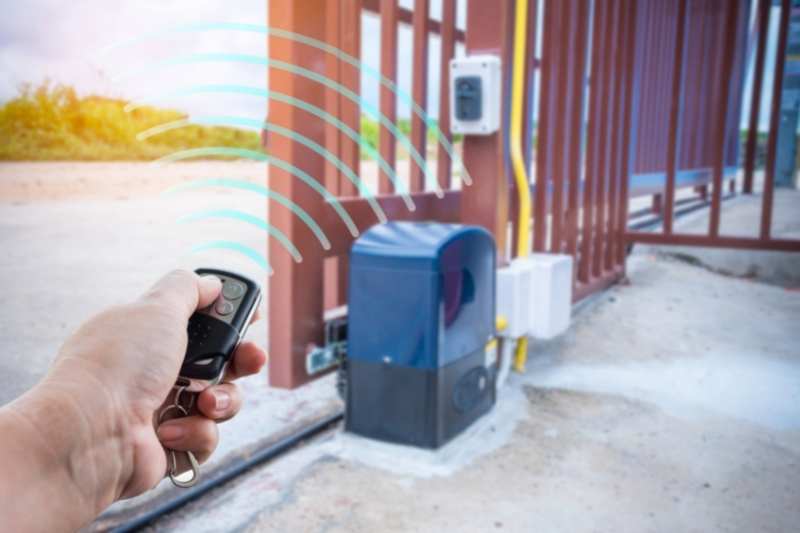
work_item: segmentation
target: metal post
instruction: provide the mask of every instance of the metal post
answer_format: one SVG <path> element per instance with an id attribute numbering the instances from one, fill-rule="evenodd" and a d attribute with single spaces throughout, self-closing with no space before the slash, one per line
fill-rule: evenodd
<path id="1" fill-rule="evenodd" d="M 448 141 L 452 141 L 450 118 L 450 85 L 449 62 L 455 53 L 456 0 L 443 0 L 442 7 L 441 38 L 440 69 L 439 112 L 439 129 Z M 438 147 L 437 158 L 437 178 L 439 185 L 442 189 L 449 189 L 451 185 L 451 159 L 441 142 Z"/>
<path id="2" fill-rule="evenodd" d="M 381 62 L 380 67 L 382 76 L 396 83 L 397 77 L 397 39 L 399 10 L 397 0 L 381 0 L 380 5 L 381 35 Z M 393 170 L 396 166 L 396 140 L 390 129 L 380 124 L 380 154 Z M 396 123 L 396 94 L 387 87 L 380 85 L 380 112 L 392 123 Z M 393 193 L 393 185 L 390 177 L 381 169 L 379 184 L 379 191 L 383 194 Z"/>
<path id="3" fill-rule="evenodd" d="M 667 234 L 672 233 L 674 212 L 676 172 L 679 164 L 678 141 L 681 134 L 681 126 L 683 91 L 683 64 L 685 49 L 685 32 L 687 17 L 687 0 L 679 0 L 676 21 L 676 40 L 673 60 L 671 106 L 669 124 L 669 132 L 667 152 L 667 177 L 665 197 L 663 232 Z"/>
<path id="4" fill-rule="evenodd" d="M 413 70 L 412 93 L 413 100 L 424 110 L 427 106 L 428 64 L 429 0 L 415 0 L 413 16 Z M 411 140 L 414 147 L 420 155 L 423 162 L 427 164 L 426 152 L 427 126 L 420 116 L 412 113 L 411 124 Z M 425 190 L 425 169 L 411 163 L 409 177 L 409 187 L 411 191 L 416 192 Z"/>
<path id="5" fill-rule="evenodd" d="M 498 262 L 505 262 L 508 223 L 509 191 L 505 159 L 505 130 L 507 126 L 504 122 L 497 133 L 486 136 L 466 135 L 464 141 L 464 163 L 473 179 L 473 184 L 462 189 L 461 218 L 464 223 L 481 225 L 494 235 L 498 251 Z M 502 59 L 503 71 L 502 80 L 510 80 L 510 41 L 513 7 L 511 0 L 498 0 L 492 3 L 481 0 L 468 0 L 466 47 L 468 54 L 486 53 L 499 55 Z M 508 98 L 503 98 L 504 105 L 508 105 Z M 501 116 L 507 116 L 504 111 Z"/>
<path id="6" fill-rule="evenodd" d="M 287 388 L 294 387 L 308 380 L 305 370 L 305 355 L 309 344 L 322 342 L 323 291 L 323 251 L 313 234 L 291 211 L 272 204 L 270 211 L 270 223 L 285 234 L 301 250 L 303 261 L 297 264 L 275 239 L 269 239 L 269 260 L 275 272 L 269 283 L 269 381 L 272 386 Z M 273 27 L 324 40 L 326 35 L 326 11 L 339 6 L 322 0 L 296 2 L 292 0 L 271 0 L 269 4 L 269 19 Z M 319 195 L 290 174 L 274 166 L 268 171 L 270 189 L 296 202 L 315 219 L 322 219 L 326 209 Z M 271 122 L 306 136 L 321 144 L 325 143 L 325 127 L 322 121 L 311 119 L 309 113 L 270 98 L 269 115 Z M 325 75 L 326 53 L 288 39 L 269 37 L 269 52 L 271 58 L 302 66 Z M 307 102 L 318 107 L 325 107 L 325 91 L 323 86 L 306 78 L 278 69 L 271 69 L 269 75 L 270 88 L 283 94 L 300 95 Z M 290 162 L 312 176 L 324 176 L 324 160 L 309 149 L 282 136 L 276 136 L 270 140 L 271 153 L 276 157 Z"/>
<path id="7" fill-rule="evenodd" d="M 718 102 L 718 107 L 716 111 L 716 131 L 712 132 L 714 138 L 712 202 L 709 225 L 709 233 L 713 238 L 719 235 L 722 187 L 725 162 L 725 149 L 727 134 L 729 94 L 733 79 L 733 60 L 735 55 L 736 31 L 729 31 L 724 33 L 722 49 L 722 60 L 720 64 Z M 733 2 L 725 6 L 724 28 L 737 28 L 739 2 Z"/>

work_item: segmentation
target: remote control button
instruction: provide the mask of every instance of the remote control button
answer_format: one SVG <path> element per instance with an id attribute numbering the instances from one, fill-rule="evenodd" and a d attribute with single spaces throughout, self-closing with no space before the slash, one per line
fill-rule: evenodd
<path id="1" fill-rule="evenodd" d="M 235 306 L 231 302 L 224 300 L 222 300 L 217 303 L 215 307 L 215 311 L 222 316 L 226 316 L 230 314 L 234 311 Z"/>
<path id="2" fill-rule="evenodd" d="M 232 280 L 227 280 L 224 284 L 222 289 L 222 293 L 225 298 L 233 300 L 240 298 L 244 294 L 246 289 L 243 284 Z"/>

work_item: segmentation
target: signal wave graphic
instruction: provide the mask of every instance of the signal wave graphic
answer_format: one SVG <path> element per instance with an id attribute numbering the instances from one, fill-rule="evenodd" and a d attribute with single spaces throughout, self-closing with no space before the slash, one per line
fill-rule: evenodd
<path id="1" fill-rule="evenodd" d="M 271 276 L 274 272 L 264 256 L 246 245 L 234 241 L 222 240 L 208 242 L 194 246 L 190 251 L 196 253 L 208 250 L 218 249 L 234 251 L 248 257 L 264 269 Z"/>
<path id="2" fill-rule="evenodd" d="M 352 101 L 371 115 L 382 125 L 388 129 L 404 146 L 426 177 L 426 186 L 434 191 L 438 198 L 443 198 L 444 193 L 435 177 L 428 168 L 418 151 L 413 146 L 407 136 L 398 130 L 392 121 L 388 120 L 381 112 L 352 91 L 331 79 L 305 68 L 292 65 L 286 62 L 265 57 L 245 54 L 211 53 L 195 53 L 171 58 L 136 68 L 111 78 L 116 82 L 171 66 L 212 62 L 224 62 L 245 63 L 266 66 L 301 76 L 321 84 L 333 90 Z M 465 184 L 467 179 L 465 173 Z"/>
<path id="3" fill-rule="evenodd" d="M 260 228 L 264 230 L 271 236 L 280 242 L 284 248 L 288 251 L 297 264 L 302 261 L 302 256 L 296 246 L 294 246 L 285 234 L 277 228 L 270 224 L 265 222 L 258 217 L 248 213 L 233 209 L 213 209 L 193 214 L 181 218 L 178 222 L 189 222 L 213 218 L 224 218 L 242 221 Z"/>
<path id="4" fill-rule="evenodd" d="M 281 38 L 304 44 L 323 51 L 354 67 L 360 71 L 377 80 L 385 87 L 401 98 L 424 123 L 432 130 L 450 158 L 462 172 L 465 185 L 471 185 L 473 181 L 460 156 L 455 152 L 451 143 L 439 128 L 435 120 L 429 117 L 422 107 L 393 81 L 385 77 L 374 69 L 363 63 L 353 56 L 323 41 L 300 34 L 281 29 L 255 24 L 228 22 L 199 22 L 189 24 L 179 25 L 149 32 L 111 45 L 100 51 L 101 55 L 120 47 L 129 46 L 147 40 L 171 35 L 177 33 L 186 33 L 212 31 L 232 31 L 253 32 Z"/>
<path id="5" fill-rule="evenodd" d="M 287 208 L 301 220 L 305 223 L 308 228 L 315 234 L 321 245 L 325 250 L 329 250 L 331 247 L 330 241 L 322 229 L 307 212 L 294 202 L 282 195 L 267 188 L 264 188 L 258 191 Z M 232 180 L 234 186 L 240 185 L 241 182 L 235 182 L 235 180 L 217 179 L 212 178 L 178 185 L 165 192 L 168 194 L 176 193 L 182 191 L 204 187 L 211 187 L 220 185 L 225 186 L 230 186 Z M 189 157 L 209 155 L 226 155 L 231 154 L 230 150 L 240 150 L 238 149 L 230 149 L 220 152 L 218 148 L 213 147 L 188 150 L 167 156 L 178 160 Z M 188 152 L 195 152 L 187 157 L 181 157 Z"/>
<path id="6" fill-rule="evenodd" d="M 329 123 L 344 133 L 357 144 L 374 160 L 390 179 L 403 198 L 404 202 L 411 211 L 415 210 L 415 206 L 407 191 L 407 187 L 401 187 L 399 180 L 394 170 L 371 144 L 354 130 L 334 116 L 314 105 L 279 92 L 252 87 L 237 85 L 197 85 L 172 91 L 155 97 L 151 97 L 126 105 L 125 111 L 130 112 L 146 105 L 153 100 L 159 100 L 205 93 L 224 93 L 243 94 L 268 98 L 288 104 L 303 110 Z M 275 131 L 282 135 L 290 130 L 250 119 L 244 119 L 240 117 L 193 117 L 191 122 L 187 119 L 183 119 L 157 126 L 140 133 L 138 137 L 143 139 L 166 130 L 185 126 L 191 123 L 222 124 L 235 124 Z M 296 137 L 312 141 L 294 132 L 290 132 L 290 137 Z"/>
<path id="7" fill-rule="evenodd" d="M 402 144 L 425 176 L 427 188 L 441 198 L 444 194 L 419 153 L 407 137 L 376 108 L 363 100 L 354 92 L 334 81 L 311 70 L 273 59 L 242 54 L 204 53 L 170 58 L 115 77 L 115 81 L 168 66 L 208 62 L 240 62 L 267 66 L 307 78 L 323 85 L 346 97 L 375 118 Z M 164 34 L 189 31 L 226 30 L 256 31 L 303 43 L 325 51 L 379 79 L 382 84 L 410 105 L 412 109 L 435 134 L 452 161 L 460 166 L 464 183 L 468 186 L 472 181 L 460 158 L 453 150 L 449 141 L 419 105 L 391 81 L 347 54 L 327 44 L 305 36 L 262 26 L 222 23 L 188 25 L 159 33 Z M 409 210 L 416 208 L 407 188 L 402 186 L 394 170 L 373 147 L 351 128 L 325 111 L 308 103 L 280 93 L 235 85 L 208 85 L 189 87 L 171 94 L 195 94 L 201 92 L 226 92 L 266 96 L 302 109 L 333 125 L 361 146 L 377 163 L 393 184 Z M 336 211 L 354 237 L 358 236 L 358 229 L 339 201 L 311 176 L 287 162 L 260 152 L 230 147 L 206 147 L 179 151 L 159 159 L 157 164 L 209 156 L 224 156 L 263 161 L 282 169 L 303 181 L 321 195 Z M 327 160 L 348 178 L 367 201 L 381 223 L 388 219 L 374 196 L 352 169 L 336 156 L 311 139 L 277 125 L 244 117 L 220 116 L 194 117 L 192 123 L 254 127 L 289 138 L 307 147 Z M 304 222 L 315 235 L 324 249 L 330 249 L 330 242 L 322 229 L 301 207 L 282 195 L 251 183 L 227 178 L 211 178 L 173 188 L 169 193 L 192 188 L 217 186 L 253 190 L 283 205 Z M 280 243 L 297 262 L 303 261 L 300 252 L 280 230 L 250 214 L 232 209 L 214 209 L 183 217 L 181 223 L 212 218 L 226 218 L 241 221 L 261 228 Z M 227 249 L 246 255 L 272 273 L 264 256 L 243 244 L 230 241 L 215 241 L 197 246 L 192 250 Z M 137 136 L 140 141 L 166 131 L 187 126 L 190 121 L 183 119 L 151 127 Z M 110 47 L 105 50 L 155 36 L 157 32 Z M 142 103 L 126 105 L 126 111 L 132 111 Z"/>
<path id="8" fill-rule="evenodd" d="M 332 163 L 336 168 L 345 174 L 348 178 L 359 190 L 365 197 L 371 197 L 375 195 L 364 185 L 362 180 L 355 174 L 351 168 L 335 155 L 314 141 L 307 137 L 280 126 L 259 120 L 232 116 L 201 116 L 191 119 L 181 119 L 155 126 L 138 134 L 136 139 L 143 140 L 163 132 L 196 124 L 215 125 L 232 125 L 257 128 L 283 136 L 302 144 Z M 413 211 L 417 208 L 408 193 L 404 191 L 401 195 L 409 211 Z M 391 178 L 395 186 L 399 188 L 399 184 L 396 174 L 392 171 Z"/>
<path id="9" fill-rule="evenodd" d="M 156 164 L 209 156 L 224 156 L 259 161 L 263 161 L 289 172 L 308 184 L 323 196 L 334 208 L 346 224 L 354 237 L 358 237 L 358 231 L 351 218 L 344 210 L 341 205 L 320 183 L 305 172 L 284 160 L 259 152 L 246 149 L 219 146 L 182 150 L 155 160 Z M 372 195 L 365 197 L 379 221 L 384 224 L 388 219 L 385 213 Z"/>

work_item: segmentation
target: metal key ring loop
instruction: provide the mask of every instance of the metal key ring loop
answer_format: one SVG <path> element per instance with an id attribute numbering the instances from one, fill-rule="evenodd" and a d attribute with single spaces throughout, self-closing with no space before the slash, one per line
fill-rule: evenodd
<path id="1" fill-rule="evenodd" d="M 168 473 L 170 479 L 174 485 L 183 488 L 188 488 L 193 486 L 198 482 L 200 466 L 193 452 L 189 451 L 184 452 L 188 459 L 191 468 L 192 476 L 189 480 L 183 481 L 178 478 L 176 451 L 174 450 L 169 450 L 172 465 Z"/>
<path id="2" fill-rule="evenodd" d="M 189 389 L 191 382 L 183 378 L 179 378 L 174 387 L 175 393 L 171 404 L 164 407 L 159 413 L 157 422 L 159 425 L 164 422 L 167 415 L 173 411 L 177 411 L 177 418 L 188 416 L 194 404 L 196 395 Z M 167 474 L 174 485 L 183 488 L 187 488 L 196 484 L 199 480 L 200 466 L 193 452 L 189 451 L 181 452 L 186 454 L 192 476 L 189 480 L 180 480 L 178 471 L 177 456 L 177 451 L 168 448 L 168 469 Z M 181 400 L 184 392 L 188 392 L 188 405 L 181 405 Z"/>
<path id="3" fill-rule="evenodd" d="M 177 404 L 171 404 L 166 406 L 159 412 L 158 419 L 158 423 L 159 425 L 164 422 L 165 416 L 173 410 L 178 410 L 180 417 L 184 417 L 188 416 L 188 410 L 182 406 Z"/>
<path id="4" fill-rule="evenodd" d="M 168 448 L 169 459 L 170 465 L 167 473 L 171 481 L 177 486 L 183 488 L 187 488 L 196 484 L 199 479 L 199 475 L 200 465 L 192 451 L 185 451 L 192 473 L 192 477 L 186 481 L 179 479 L 177 460 L 177 451 Z M 179 415 L 185 416 L 189 415 L 187 409 L 175 403 L 164 407 L 159 414 L 158 420 L 160 424 L 168 413 L 174 410 L 178 411 Z"/>
<path id="5" fill-rule="evenodd" d="M 173 402 L 174 405 L 181 405 L 181 397 L 183 393 L 187 391 L 188 385 L 175 386 L 176 391 Z M 194 404 L 195 398 L 195 394 L 188 392 L 188 404 L 185 406 L 183 406 L 187 412 L 191 410 Z"/>

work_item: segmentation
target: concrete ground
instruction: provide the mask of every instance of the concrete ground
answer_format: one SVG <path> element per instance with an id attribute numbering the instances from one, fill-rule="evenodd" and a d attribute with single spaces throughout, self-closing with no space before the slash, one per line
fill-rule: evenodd
<path id="1" fill-rule="evenodd" d="M 720 274 L 723 266 L 742 259 L 739 252 L 723 254 L 712 264 L 697 250 L 679 251 L 637 246 L 628 263 L 629 280 L 583 304 L 564 338 L 532 346 L 527 374 L 512 375 L 494 410 L 437 453 L 372 442 L 335 431 L 241 477 L 154 524 L 153 531 L 677 531 L 796 531 L 800 512 L 800 296 L 791 280 Z M 213 222 L 177 224 L 176 219 L 201 207 L 237 207 L 260 214 L 264 200 L 237 193 L 202 192 L 166 199 L 158 193 L 171 184 L 193 178 L 232 176 L 261 181 L 264 170 L 259 164 L 201 163 L 158 169 L 144 165 L 0 165 L 0 268 L 6 305 L 0 313 L 0 404 L 20 394 L 40 377 L 65 336 L 91 312 L 135 296 L 163 271 L 177 265 L 191 267 L 211 262 L 263 276 L 259 269 L 226 253 L 188 254 L 190 247 L 202 240 L 231 238 L 265 250 L 264 235 L 240 224 Z M 290 429 L 341 407 L 329 379 L 294 392 L 269 390 L 263 374 L 243 382 L 248 401 L 241 415 L 221 428 L 222 444 L 209 470 L 243 455 Z M 116 506 L 89 530 L 101 530 L 175 492 L 164 482 L 154 494 Z M 775 224 L 792 229 L 800 217 L 795 201 L 781 193 Z M 757 198 L 724 204 L 723 226 L 751 207 Z M 689 232 L 705 223 L 702 214 L 679 222 Z M 254 340 L 266 342 L 266 326 L 251 329 Z"/>
<path id="2" fill-rule="evenodd" d="M 576 312 L 572 329 L 561 339 L 533 345 L 526 375 L 513 375 L 495 410 L 439 452 L 427 452 L 373 442 L 336 432 L 245 476 L 158 522 L 153 531 L 302 531 L 347 532 L 398 531 L 589 531 L 596 532 L 689 531 L 796 532 L 800 516 L 800 293 L 792 289 L 729 276 L 670 255 L 667 250 L 640 246 L 628 261 L 629 280 L 594 298 Z M 725 206 L 724 217 L 736 217 L 735 212 L 749 204 L 745 201 Z M 701 216 L 680 223 L 681 232 L 706 223 Z M 800 211 L 783 211 L 780 224 Z"/>

